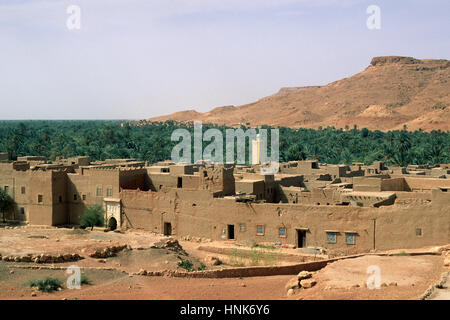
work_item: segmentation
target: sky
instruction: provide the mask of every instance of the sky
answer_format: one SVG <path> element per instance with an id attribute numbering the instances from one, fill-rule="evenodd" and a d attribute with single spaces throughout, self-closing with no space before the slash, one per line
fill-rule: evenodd
<path id="1" fill-rule="evenodd" d="M 365 70 L 373 56 L 396 55 L 435 59 L 450 59 L 450 1 L 443 0 L 198 0 L 0 0 L 0 119 L 143 119 L 190 109 L 204 112 L 218 106 L 247 104 L 275 93 L 282 87 L 296 86 L 323 85 Z M 369 29 L 366 22 L 372 14 L 366 11 L 371 4 L 380 7 L 380 29 Z M 68 8 L 75 5 L 81 11 L 78 20 Z M 70 24 L 79 21 L 79 28 L 68 28 Z"/>

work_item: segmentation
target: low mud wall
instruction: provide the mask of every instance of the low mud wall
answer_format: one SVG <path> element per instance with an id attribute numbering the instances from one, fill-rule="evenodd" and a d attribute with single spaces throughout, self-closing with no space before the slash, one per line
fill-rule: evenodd
<path id="1" fill-rule="evenodd" d="M 253 249 L 257 252 L 274 254 L 281 258 L 283 261 L 294 262 L 300 262 L 298 261 L 307 262 L 312 261 L 323 260 L 319 254 L 316 258 L 313 254 L 296 255 L 296 254 L 285 253 L 277 251 L 270 249 L 258 248 Z M 252 254 L 252 249 L 228 248 L 208 246 L 199 246 L 198 250 L 225 255 L 242 254 Z"/>
<path id="2" fill-rule="evenodd" d="M 196 271 L 188 272 L 167 270 L 161 271 L 148 271 L 143 270 L 137 274 L 139 275 L 152 276 L 186 277 L 187 278 L 226 278 L 249 277 L 269 276 L 280 275 L 295 275 L 302 271 L 310 271 L 312 272 L 317 271 L 323 268 L 329 263 L 339 260 L 344 258 L 335 258 L 333 259 L 301 263 L 285 266 L 263 266 L 245 267 L 231 268 L 212 270 Z M 363 255 L 356 255 L 354 256 L 348 256 L 344 259 L 359 257 Z"/>
<path id="3" fill-rule="evenodd" d="M 60 254 L 56 255 L 46 254 L 39 254 L 35 255 L 31 254 L 25 255 L 12 255 L 2 256 L 0 253 L 0 259 L 6 262 L 15 262 L 38 263 L 57 263 L 72 262 L 80 260 L 84 258 L 76 253 L 70 253 L 66 254 Z"/>

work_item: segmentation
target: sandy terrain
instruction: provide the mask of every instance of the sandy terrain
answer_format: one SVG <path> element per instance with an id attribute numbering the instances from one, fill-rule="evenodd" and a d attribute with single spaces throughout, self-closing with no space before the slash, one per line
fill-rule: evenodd
<path id="1" fill-rule="evenodd" d="M 100 230 L 86 231 L 58 228 L 26 228 L 8 229 L 0 228 L 0 252 L 2 256 L 20 254 L 56 253 L 77 252 L 85 258 L 75 262 L 47 264 L 35 263 L 0 261 L 0 299 L 418 299 L 430 286 L 438 281 L 445 270 L 443 266 L 443 256 L 435 255 L 403 256 L 381 256 L 373 255 L 337 261 L 314 273 L 313 278 L 318 284 L 309 289 L 300 289 L 293 295 L 287 297 L 285 285 L 294 275 L 239 278 L 207 279 L 179 278 L 156 276 L 132 275 L 142 269 L 150 271 L 173 270 L 184 270 L 177 265 L 183 259 L 187 259 L 194 263 L 194 269 L 199 268 L 207 255 L 218 256 L 227 262 L 226 254 L 221 255 L 197 249 L 206 244 L 185 241 L 181 241 L 184 250 L 171 250 L 167 248 L 151 248 L 154 244 L 168 238 L 144 232 L 106 233 Z M 89 284 L 84 285 L 78 290 L 64 288 L 60 291 L 49 293 L 35 292 L 28 284 L 29 280 L 43 279 L 48 276 L 55 277 L 65 283 L 69 275 L 64 272 L 69 265 L 77 265 L 89 280 Z M 381 288 L 372 290 L 363 286 L 368 276 L 367 266 L 377 265 L 381 271 Z M 127 248 L 108 258 L 93 258 L 88 255 L 96 250 L 115 244 L 129 245 L 132 249 Z M 289 248 L 284 253 L 292 263 L 298 258 L 299 263 L 305 256 Z M 448 291 L 443 290 L 430 298 L 443 299 L 448 298 Z M 232 244 L 208 242 L 206 246 L 232 247 Z M 207 269 L 234 267 L 230 265 L 212 266 L 208 264 Z M 276 263 L 282 265 L 289 262 L 281 260 Z"/>

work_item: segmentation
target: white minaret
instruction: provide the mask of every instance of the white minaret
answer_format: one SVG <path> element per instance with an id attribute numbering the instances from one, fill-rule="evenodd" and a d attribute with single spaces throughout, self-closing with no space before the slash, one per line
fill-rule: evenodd
<path id="1" fill-rule="evenodd" d="M 261 162 L 260 154 L 261 150 L 261 141 L 260 134 L 257 134 L 256 140 L 252 140 L 252 165 L 260 164 Z"/>

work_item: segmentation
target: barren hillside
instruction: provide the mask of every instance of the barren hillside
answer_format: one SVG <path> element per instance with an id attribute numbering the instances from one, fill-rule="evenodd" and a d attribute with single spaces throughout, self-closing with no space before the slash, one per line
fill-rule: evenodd
<path id="1" fill-rule="evenodd" d="M 278 93 L 247 105 L 219 107 L 205 113 L 199 113 L 193 110 L 179 112 L 166 116 L 152 118 L 147 121 L 160 121 L 173 120 L 182 122 L 200 120 L 206 123 L 214 123 L 232 126 L 247 125 L 255 126 L 266 125 L 313 128 L 331 126 L 342 128 L 356 124 L 360 127 L 382 130 L 400 129 L 406 124 L 409 130 L 422 129 L 428 131 L 435 129 L 450 130 L 450 60 L 420 60 L 409 57 L 387 56 L 373 58 L 369 66 L 363 71 L 351 77 L 336 81 L 324 86 L 282 88 Z"/>

